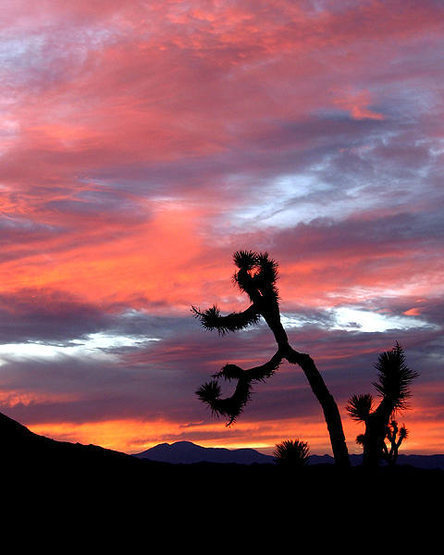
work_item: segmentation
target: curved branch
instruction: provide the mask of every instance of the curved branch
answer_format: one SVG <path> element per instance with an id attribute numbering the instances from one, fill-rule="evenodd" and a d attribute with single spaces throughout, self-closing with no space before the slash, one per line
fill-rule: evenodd
<path id="1" fill-rule="evenodd" d="M 248 308 L 241 312 L 234 312 L 224 316 L 220 314 L 219 309 L 215 306 L 203 311 L 193 306 L 191 309 L 196 318 L 200 319 L 202 326 L 209 330 L 217 330 L 219 334 L 223 335 L 231 331 L 232 332 L 238 331 L 258 322 L 260 318 L 260 315 L 253 304 Z"/>
<path id="2" fill-rule="evenodd" d="M 228 417 L 227 426 L 231 425 L 241 413 L 244 407 L 250 399 L 251 395 L 251 384 L 249 380 L 242 376 L 240 376 L 233 395 L 224 399 L 220 398 L 220 388 L 217 382 L 214 380 L 203 385 L 196 393 L 200 400 L 208 404 L 214 414 Z"/>
<path id="3" fill-rule="evenodd" d="M 200 399 L 202 401 L 209 405 L 213 413 L 228 417 L 227 426 L 231 425 L 241 413 L 244 407 L 251 398 L 252 388 L 252 383 L 259 381 L 263 381 L 271 376 L 279 366 L 283 358 L 282 352 L 278 350 L 269 361 L 261 365 L 245 370 L 238 366 L 233 364 L 228 364 L 223 367 L 221 371 L 214 375 L 215 378 L 223 378 L 229 380 L 238 380 L 234 392 L 230 397 L 224 398 L 220 398 L 221 392 L 220 387 L 216 380 L 210 382 L 203 385 L 196 393 Z"/>
<path id="4" fill-rule="evenodd" d="M 228 380 L 235 379 L 239 379 L 243 378 L 249 381 L 263 381 L 267 378 L 271 377 L 282 361 L 284 357 L 281 351 L 279 349 L 269 361 L 261 365 L 245 370 L 238 366 L 233 364 L 228 364 L 223 367 L 221 371 L 214 375 L 214 377 L 223 377 Z"/>

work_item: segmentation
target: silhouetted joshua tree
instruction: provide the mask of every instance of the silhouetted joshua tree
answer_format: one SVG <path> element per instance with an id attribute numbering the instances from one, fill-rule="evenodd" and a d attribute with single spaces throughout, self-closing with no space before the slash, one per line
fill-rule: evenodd
<path id="1" fill-rule="evenodd" d="M 353 395 L 349 400 L 346 409 L 353 420 L 365 422 L 365 433 L 357 436 L 357 442 L 363 446 L 364 453 L 363 464 L 368 467 L 373 467 L 377 466 L 387 450 L 384 439 L 388 438 L 390 442 L 394 441 L 392 458 L 396 459 L 395 454 L 397 442 L 394 438 L 398 432 L 397 428 L 393 437 L 394 429 L 390 429 L 390 420 L 397 411 L 408 409 L 407 399 L 411 396 L 410 387 L 411 382 L 419 375 L 406 365 L 404 351 L 397 342 L 392 350 L 384 352 L 378 356 L 378 360 L 375 366 L 378 372 L 378 381 L 373 384 L 382 398 L 378 406 L 374 409 L 374 400 L 371 394 Z M 398 438 L 399 446 L 406 435 L 405 429 Z"/>
<path id="2" fill-rule="evenodd" d="M 277 444 L 273 453 L 275 462 L 281 466 L 296 467 L 303 467 L 307 465 L 310 457 L 310 450 L 307 442 L 296 440 L 286 440 L 281 443 Z"/>
<path id="3" fill-rule="evenodd" d="M 337 405 L 314 362 L 308 354 L 300 353 L 291 347 L 285 330 L 280 319 L 278 292 L 276 285 L 278 274 L 278 264 L 265 253 L 259 253 L 251 251 L 236 251 L 233 257 L 237 270 L 233 277 L 235 284 L 248 295 L 251 303 L 247 309 L 241 312 L 236 312 L 223 316 L 215 306 L 205 311 L 192 307 L 192 311 L 206 329 L 216 330 L 222 335 L 228 332 L 234 332 L 256 323 L 263 317 L 273 334 L 277 344 L 277 350 L 270 360 L 262 365 L 245 370 L 234 364 L 226 365 L 196 392 L 200 400 L 208 404 L 214 413 L 228 417 L 228 425 L 232 424 L 240 414 L 251 396 L 252 384 L 270 377 L 276 371 L 283 360 L 299 365 L 307 378 L 312 390 L 322 407 L 329 433 L 335 461 L 338 466 L 348 467 L 350 463 L 340 415 Z M 219 378 L 238 381 L 233 395 L 227 398 L 221 398 L 221 389 L 218 382 Z"/>
<path id="4" fill-rule="evenodd" d="M 386 433 L 382 447 L 383 450 L 382 457 L 389 465 L 394 465 L 398 459 L 399 448 L 402 443 L 408 436 L 408 430 L 403 426 L 399 429 L 396 421 L 392 420 L 386 429 Z M 356 441 L 359 445 L 364 446 L 365 440 L 365 435 L 361 434 L 357 436 Z M 387 439 L 388 445 L 386 442 Z"/>
<path id="5" fill-rule="evenodd" d="M 395 464 L 397 460 L 398 456 L 399 448 L 405 438 L 406 439 L 408 436 L 408 431 L 404 425 L 399 429 L 398 424 L 395 420 L 392 420 L 386 429 L 386 434 L 385 439 L 388 440 L 388 446 L 384 441 L 383 448 L 383 456 L 386 461 L 391 465 Z"/>

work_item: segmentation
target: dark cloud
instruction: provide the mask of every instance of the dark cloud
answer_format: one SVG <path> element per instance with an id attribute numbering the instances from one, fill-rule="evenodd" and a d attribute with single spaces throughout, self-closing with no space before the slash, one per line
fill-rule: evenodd
<path id="1" fill-rule="evenodd" d="M 365 218 L 353 217 L 338 221 L 331 219 L 321 219 L 313 221 L 308 224 L 302 223 L 291 229 L 286 229 L 274 234 L 274 241 L 278 255 L 289 257 L 294 251 L 302 258 L 322 256 L 334 258 L 335 254 L 354 253 L 360 253 L 363 259 L 366 254 L 374 253 L 382 258 L 389 252 L 398 255 L 413 249 L 421 258 L 421 251 L 437 250 L 444 237 L 444 226 L 438 206 L 426 213 L 405 212 L 388 214 L 384 213 L 380 215 L 378 211 L 367 214 Z"/>
<path id="2" fill-rule="evenodd" d="M 88 333 L 96 332 L 110 325 L 110 319 L 108 315 L 92 305 L 61 291 L 44 289 L 21 289 L 14 293 L 0 295 L 0 333 L 1 343 L 14 343 L 34 341 L 45 341 L 50 343 L 67 342 Z"/>
<path id="3" fill-rule="evenodd" d="M 22 256 L 24 252 L 28 253 L 40 242 L 54 238 L 62 229 L 58 226 L 40 223 L 28 218 L 12 216 L 4 216 L 0 218 L 0 245 L 4 250 L 2 260 L 10 260 Z"/>

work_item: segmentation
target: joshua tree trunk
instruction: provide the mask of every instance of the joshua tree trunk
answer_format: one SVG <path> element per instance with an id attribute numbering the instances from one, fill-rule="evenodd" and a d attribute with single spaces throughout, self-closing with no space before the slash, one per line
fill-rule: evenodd
<path id="1" fill-rule="evenodd" d="M 343 430 L 341 417 L 336 403 L 333 397 L 330 393 L 320 373 L 310 355 L 300 353 L 289 347 L 291 353 L 286 357 L 289 362 L 297 363 L 303 371 L 309 383 L 314 394 L 321 405 L 329 434 L 334 457 L 336 465 L 347 469 L 350 465 L 349 455 Z"/>
<path id="2" fill-rule="evenodd" d="M 393 405 L 388 400 L 383 399 L 377 409 L 367 417 L 364 439 L 363 463 L 366 467 L 373 468 L 378 466 L 384 450 L 384 441 L 389 420 L 393 410 Z"/>
<path id="3" fill-rule="evenodd" d="M 271 315 L 263 312 L 264 318 L 272 331 L 278 344 L 282 357 L 292 364 L 298 364 L 304 373 L 314 394 L 321 405 L 329 434 L 336 466 L 347 468 L 350 466 L 349 455 L 343 430 L 342 422 L 338 407 L 333 397 L 330 393 L 321 375 L 312 358 L 307 354 L 301 353 L 293 349 L 289 344 L 287 334 L 281 323 L 279 313 Z"/>
<path id="4" fill-rule="evenodd" d="M 384 443 L 385 431 L 384 418 L 377 414 L 373 414 L 368 417 L 365 434 L 364 433 L 363 465 L 368 468 L 374 468 L 378 466 L 384 449 L 383 445 Z"/>

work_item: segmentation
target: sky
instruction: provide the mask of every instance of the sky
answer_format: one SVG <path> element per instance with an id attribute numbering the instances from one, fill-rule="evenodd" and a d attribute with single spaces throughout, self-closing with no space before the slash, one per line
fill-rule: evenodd
<path id="1" fill-rule="evenodd" d="M 264 322 L 243 331 L 221 337 L 202 328 L 189 308 L 217 305 L 223 313 L 246 309 L 249 300 L 233 285 L 233 252 L 243 249 L 268 252 L 278 263 L 282 320 L 294 349 L 311 354 L 339 407 L 350 453 L 361 452 L 354 438 L 364 430 L 346 414 L 345 406 L 351 394 L 375 392 L 377 356 L 400 342 L 410 367 L 420 374 L 413 384 L 409 409 L 396 417 L 410 432 L 401 449 L 404 453 L 444 453 L 444 305 L 443 72 L 444 4 L 439 0 L 191 0 L 76 0 L 3 0 L 0 18 L 0 411 L 40 434 L 60 440 L 94 444 L 129 453 L 138 453 L 159 443 L 187 440 L 204 446 L 253 447 L 268 453 L 283 439 L 308 441 L 312 453 L 332 453 L 321 410 L 300 368 L 283 364 L 275 375 L 254 387 L 253 397 L 236 423 L 228 427 L 200 402 L 194 392 L 227 362 L 247 368 L 268 360 L 275 351 L 274 338 Z"/>

